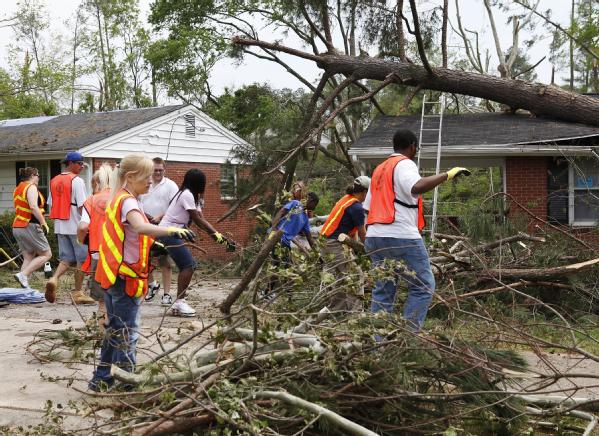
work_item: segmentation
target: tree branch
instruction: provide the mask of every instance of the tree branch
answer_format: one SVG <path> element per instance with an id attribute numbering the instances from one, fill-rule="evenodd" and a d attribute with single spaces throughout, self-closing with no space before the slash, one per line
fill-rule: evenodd
<path id="1" fill-rule="evenodd" d="M 416 38 L 419 54 L 424 67 L 428 73 L 432 76 L 436 75 L 433 70 L 428 61 L 426 54 L 422 37 L 416 4 L 415 0 L 410 0 L 411 10 L 413 19 L 415 36 Z"/>

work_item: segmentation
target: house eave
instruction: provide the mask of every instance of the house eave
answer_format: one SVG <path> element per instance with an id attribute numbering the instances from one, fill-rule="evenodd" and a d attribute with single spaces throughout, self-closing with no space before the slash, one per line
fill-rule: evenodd
<path id="1" fill-rule="evenodd" d="M 442 146 L 442 157 L 446 158 L 457 157 L 479 157 L 486 156 L 490 157 L 523 156 L 596 156 L 596 151 L 594 147 L 584 146 L 567 146 L 528 144 L 530 145 L 516 145 L 500 146 L 496 145 L 474 146 Z M 348 151 L 350 156 L 354 156 L 359 159 L 382 159 L 393 153 L 392 147 L 369 147 L 367 148 L 353 148 Z M 437 150 L 436 146 L 425 147 L 421 148 L 421 158 L 428 159 L 436 157 Z"/>

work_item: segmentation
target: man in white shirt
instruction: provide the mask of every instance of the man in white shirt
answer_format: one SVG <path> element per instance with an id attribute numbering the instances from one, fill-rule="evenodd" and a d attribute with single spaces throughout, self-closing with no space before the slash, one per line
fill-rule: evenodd
<path id="1" fill-rule="evenodd" d="M 60 262 L 53 275 L 46 284 L 46 300 L 52 303 L 55 301 L 59 278 L 71 267 L 76 265 L 75 275 L 75 288 L 72 294 L 73 300 L 76 304 L 95 304 L 94 300 L 82 291 L 84 275 L 80 268 L 87 256 L 87 246 L 79 244 L 76 237 L 78 224 L 81 219 L 81 210 L 87 197 L 84 180 L 78 176 L 86 165 L 81 154 L 77 152 L 68 152 L 63 162 L 67 170 L 53 178 L 50 183 L 50 193 L 48 199 L 48 203 L 50 207 L 50 218 L 54 220 L 54 229 L 57 236 Z"/>
<path id="2" fill-rule="evenodd" d="M 175 182 L 165 176 L 166 163 L 160 156 L 153 159 L 154 165 L 154 171 L 152 177 L 152 183 L 147 194 L 141 196 L 140 199 L 143 209 L 150 222 L 154 224 L 159 224 L 167 209 L 173 197 L 179 189 Z M 158 264 L 161 268 L 164 294 L 162 300 L 163 306 L 169 306 L 173 303 L 170 295 L 170 291 L 172 272 L 172 267 L 169 260 L 169 256 L 165 254 L 158 257 Z M 147 301 L 152 300 L 161 286 L 153 279 L 153 275 L 151 272 L 149 276 L 148 292 L 145 298 Z"/>
<path id="3" fill-rule="evenodd" d="M 403 263 L 398 268 L 398 276 L 395 280 L 377 281 L 372 294 L 372 313 L 381 311 L 393 312 L 399 275 L 408 282 L 408 296 L 404 306 L 404 317 L 408 323 L 408 328 L 416 332 L 421 330 L 435 289 L 435 280 L 430 265 L 429 257 L 421 235 L 424 224 L 421 195 L 433 189 L 440 184 L 457 176 L 471 174 L 466 168 L 456 167 L 447 172 L 427 177 L 421 177 L 413 160 L 418 150 L 418 142 L 414 133 L 408 130 L 398 130 L 393 137 L 394 153 L 376 168 L 363 206 L 368 212 L 365 246 L 375 268 L 387 259 L 392 259 Z"/>

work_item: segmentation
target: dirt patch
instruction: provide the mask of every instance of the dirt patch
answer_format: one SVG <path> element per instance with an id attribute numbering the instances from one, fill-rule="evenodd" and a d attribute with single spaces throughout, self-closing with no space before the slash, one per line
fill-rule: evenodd
<path id="1" fill-rule="evenodd" d="M 84 326 L 84 319 L 90 318 L 96 310 L 95 306 L 78 306 L 80 314 L 71 303 L 67 293 L 63 292 L 58 295 L 57 304 L 11 305 L 0 309 L 0 331 L 3 339 L 0 343 L 0 372 L 3 376 L 0 403 L 0 426 L 34 426 L 43 422 L 47 407 L 51 405 L 54 410 L 61 410 L 65 420 L 65 427 L 70 429 L 83 428 L 91 424 L 80 418 L 81 413 L 69 406 L 70 402 L 77 402 L 88 397 L 76 390 L 85 391 L 93 370 L 93 364 L 64 364 L 59 362 L 41 363 L 32 358 L 26 351 L 26 347 L 41 329 L 60 330 L 70 328 L 80 328 Z M 236 284 L 236 280 L 226 279 L 222 280 L 206 280 L 189 289 L 187 301 L 197 310 L 197 316 L 192 318 L 171 317 L 160 304 L 161 293 L 152 301 L 143 303 L 141 311 L 141 337 L 138 346 L 138 358 L 140 363 L 147 361 L 161 350 L 154 334 L 158 330 L 164 346 L 173 345 L 181 336 L 187 336 L 215 319 L 219 312 L 216 306 Z M 62 320 L 58 325 L 55 320 Z"/>

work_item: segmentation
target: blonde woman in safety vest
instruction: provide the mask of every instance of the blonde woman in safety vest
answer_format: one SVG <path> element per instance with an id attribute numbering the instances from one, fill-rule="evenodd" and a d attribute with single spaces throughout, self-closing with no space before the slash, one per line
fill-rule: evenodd
<path id="1" fill-rule="evenodd" d="M 331 310 L 358 311 L 362 310 L 362 297 L 364 293 L 364 287 L 363 272 L 355 261 L 355 257 L 350 248 L 338 241 L 339 235 L 344 234 L 352 238 L 358 237 L 363 243 L 365 237 L 365 213 L 362 205 L 370 185 L 370 178 L 366 176 L 360 176 L 355 179 L 351 185 L 347 187 L 346 194 L 333 207 L 320 231 L 321 236 L 327 239 L 322 251 L 327 261 L 326 270 L 336 273 L 337 280 L 345 280 L 343 291 L 335 293 L 327 307 Z"/>
<path id="2" fill-rule="evenodd" d="M 142 155 L 128 155 L 120 161 L 102 231 L 102 239 L 99 246 L 99 259 L 95 278 L 105 292 L 104 298 L 107 314 L 106 328 L 99 363 L 89 384 L 90 390 L 99 391 L 113 384 L 114 380 L 110 374 L 111 365 L 116 365 L 127 371 L 133 371 L 136 360 L 136 345 L 139 334 L 139 307 L 148 289 L 148 280 L 150 253 L 155 237 L 164 236 L 175 236 L 189 242 L 196 236 L 189 229 L 173 227 L 161 227 L 150 224 L 139 201 L 139 196 L 148 192 L 154 167 L 152 160 Z"/>
<path id="3" fill-rule="evenodd" d="M 13 233 L 23 257 L 21 271 L 13 276 L 23 288 L 29 288 L 28 278 L 35 271 L 40 268 L 51 258 L 52 254 L 46 236 L 50 232 L 44 216 L 45 199 L 38 189 L 39 173 L 36 168 L 26 167 L 19 169 L 19 177 L 21 181 L 13 192 L 13 199 L 15 211 L 15 217 L 12 225 Z"/>
<path id="4" fill-rule="evenodd" d="M 91 180 L 93 195 L 87 198 L 83 206 L 81 219 L 77 229 L 77 235 L 79 243 L 86 245 L 88 249 L 88 256 L 82 266 L 82 270 L 90 275 L 88 281 L 87 287 L 91 298 L 98 302 L 97 318 L 101 330 L 104 328 L 106 311 L 104 303 L 104 292 L 100 285 L 95 279 L 95 274 L 99 257 L 99 247 L 102 236 L 102 228 L 105 221 L 106 208 L 111 197 L 112 190 L 111 189 L 112 179 L 116 177 L 116 172 L 108 163 L 104 163 L 94 173 Z"/>

